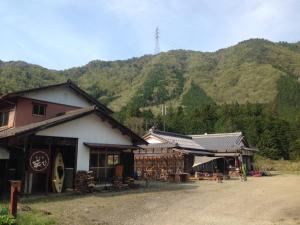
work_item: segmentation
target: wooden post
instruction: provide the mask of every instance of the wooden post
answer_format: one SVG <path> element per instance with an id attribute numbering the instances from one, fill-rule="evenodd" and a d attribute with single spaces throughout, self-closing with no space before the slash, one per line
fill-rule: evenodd
<path id="1" fill-rule="evenodd" d="M 107 160 L 108 162 L 107 153 L 107 148 L 105 148 L 105 184 L 107 180 Z"/>
<path id="2" fill-rule="evenodd" d="M 13 181 L 12 179 L 11 184 L 11 188 L 10 199 L 9 214 L 15 217 L 17 214 L 17 210 L 18 194 L 20 193 L 21 189 L 21 181 L 19 180 Z"/>
<path id="3" fill-rule="evenodd" d="M 25 166 L 24 171 L 24 182 L 25 184 L 24 189 L 26 196 L 27 198 L 29 194 L 29 180 L 30 182 L 29 177 L 29 153 L 31 145 L 30 147 L 29 142 L 29 138 L 27 135 L 24 140 L 24 153 L 25 161 L 24 168 Z"/>
<path id="4" fill-rule="evenodd" d="M 223 159 L 223 174 L 225 177 L 225 156 Z"/>
<path id="5" fill-rule="evenodd" d="M 52 157 L 51 150 L 51 144 L 49 144 L 48 147 L 48 151 L 50 159 L 49 158 L 50 163 L 49 161 L 50 165 L 49 165 L 50 168 L 47 169 L 46 174 L 45 190 L 45 195 L 48 195 L 49 184 L 50 174 L 50 170 L 52 170 L 52 166 L 51 165 L 52 165 L 52 161 L 51 157 L 52 159 L 51 155 Z M 52 183 L 52 178 L 51 181 Z"/>

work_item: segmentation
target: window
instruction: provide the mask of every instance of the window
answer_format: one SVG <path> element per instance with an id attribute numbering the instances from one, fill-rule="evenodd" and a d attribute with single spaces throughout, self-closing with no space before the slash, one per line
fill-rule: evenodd
<path id="1" fill-rule="evenodd" d="M 90 167 L 95 167 L 93 168 L 100 167 L 105 167 L 105 153 L 99 152 L 91 152 L 90 155 Z M 107 157 L 107 166 L 114 166 L 120 163 L 119 160 L 119 155 L 117 154 L 108 154 Z"/>
<path id="2" fill-rule="evenodd" d="M 103 153 L 95 152 L 91 152 L 90 155 L 90 167 L 105 167 L 105 154 Z"/>
<path id="3" fill-rule="evenodd" d="M 34 115 L 45 116 L 46 114 L 46 105 L 37 104 L 33 104 L 33 109 L 32 114 Z"/>
<path id="4" fill-rule="evenodd" d="M 111 166 L 119 164 L 119 155 L 115 154 L 109 154 L 108 157 L 108 165 Z"/>
<path id="5" fill-rule="evenodd" d="M 9 112 L 0 112 L 0 127 L 5 126 L 9 125 L 8 124 Z"/>
<path id="6" fill-rule="evenodd" d="M 90 170 L 93 171 L 94 175 L 95 181 L 100 183 L 104 181 L 111 181 L 112 178 L 115 174 L 115 165 L 119 164 L 120 160 L 120 158 L 119 154 L 114 153 L 110 152 L 106 155 L 103 148 L 103 151 L 91 151 L 90 154 Z"/>
<path id="7" fill-rule="evenodd" d="M 98 154 L 96 153 L 91 153 L 90 156 L 90 167 L 98 167 Z"/>

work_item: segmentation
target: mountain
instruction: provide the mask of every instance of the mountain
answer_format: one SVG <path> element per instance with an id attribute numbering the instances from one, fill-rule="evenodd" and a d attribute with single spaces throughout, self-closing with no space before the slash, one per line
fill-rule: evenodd
<path id="1" fill-rule="evenodd" d="M 60 82 L 70 79 L 78 83 L 81 87 L 116 111 L 129 104 L 133 103 L 142 108 L 159 109 L 160 104 L 184 105 L 188 106 L 197 102 L 214 102 L 218 104 L 235 102 L 242 103 L 272 103 L 287 115 L 292 110 L 300 108 L 300 43 L 273 42 L 262 39 L 250 39 L 228 48 L 221 49 L 215 52 L 203 52 L 183 50 L 174 50 L 154 55 L 147 55 L 126 60 L 108 61 L 95 60 L 82 67 L 77 67 L 65 70 L 49 70 L 45 68 L 23 62 L 0 62 L 0 92 L 2 93 Z"/>

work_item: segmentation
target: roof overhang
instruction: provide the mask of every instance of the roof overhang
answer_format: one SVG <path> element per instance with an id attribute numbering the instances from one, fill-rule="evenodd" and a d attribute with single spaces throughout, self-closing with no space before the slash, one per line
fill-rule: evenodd
<path id="1" fill-rule="evenodd" d="M 225 153 L 216 153 L 213 155 L 221 157 L 227 157 L 225 156 L 230 157 L 237 157 L 241 155 L 241 153 L 234 152 L 236 153 L 232 152 L 229 152 Z"/>
<path id="2" fill-rule="evenodd" d="M 105 149 L 103 148 L 116 149 L 120 150 L 125 149 L 123 150 L 130 149 L 137 149 L 140 147 L 133 145 L 124 145 L 114 144 L 98 143 L 89 143 L 85 142 L 84 145 L 90 148 L 97 149 Z"/>
<path id="3" fill-rule="evenodd" d="M 185 154 L 190 154 L 196 156 L 213 156 L 216 155 L 212 152 L 201 150 L 194 150 L 182 149 L 178 149 L 176 150 L 180 151 Z"/>

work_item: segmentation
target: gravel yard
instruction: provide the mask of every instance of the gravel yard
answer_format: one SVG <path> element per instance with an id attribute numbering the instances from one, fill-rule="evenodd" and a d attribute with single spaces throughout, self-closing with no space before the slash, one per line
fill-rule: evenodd
<path id="1" fill-rule="evenodd" d="M 40 210 L 47 211 L 51 213 L 50 217 L 54 218 L 60 224 L 85 225 L 96 224 L 111 225 L 115 224 L 158 225 L 200 224 L 203 225 L 246 225 L 250 224 L 265 225 L 279 225 L 300 224 L 300 175 L 278 175 L 269 177 L 249 178 L 247 182 L 241 182 L 238 180 L 233 180 L 225 181 L 221 184 L 211 181 L 197 181 L 192 183 L 182 184 L 156 183 L 151 183 L 149 188 L 143 189 L 120 192 L 101 193 L 78 196 L 50 197 L 46 199 L 25 204 L 36 210 Z"/>

